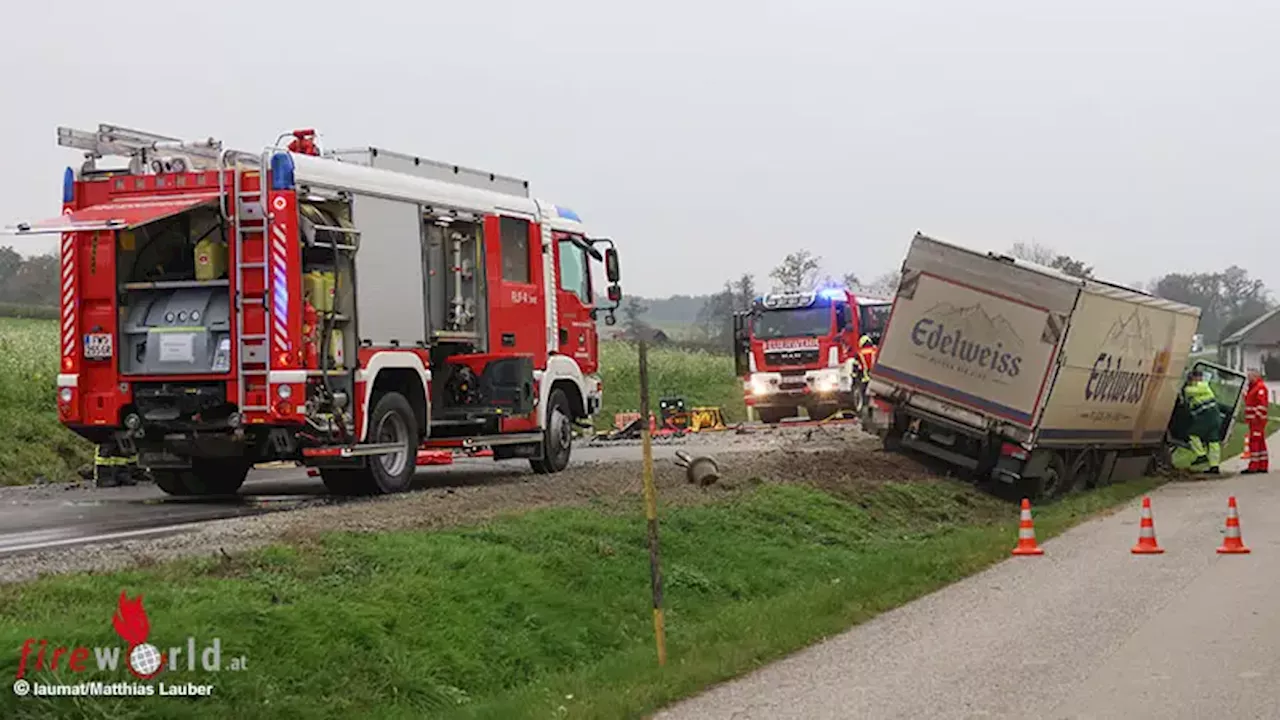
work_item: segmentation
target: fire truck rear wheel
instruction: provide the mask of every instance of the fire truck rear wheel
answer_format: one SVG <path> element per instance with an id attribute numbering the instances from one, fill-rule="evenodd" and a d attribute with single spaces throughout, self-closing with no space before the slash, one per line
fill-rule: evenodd
<path id="1" fill-rule="evenodd" d="M 415 472 L 419 433 L 415 414 L 408 400 L 399 392 L 387 392 L 376 399 L 369 421 L 369 431 L 367 441 L 371 443 L 394 443 L 402 446 L 403 450 L 392 453 L 370 457 L 368 467 L 360 474 L 364 475 L 363 490 L 368 493 L 381 494 L 400 493 L 410 488 Z"/>
<path id="2" fill-rule="evenodd" d="M 253 463 L 238 459 L 194 459 L 192 468 L 184 470 L 153 470 L 152 474 L 158 487 L 170 495 L 190 496 L 232 495 L 236 493 L 244 482 Z"/>
<path id="3" fill-rule="evenodd" d="M 573 433 L 568 400 L 561 389 L 553 389 L 549 396 L 546 426 L 542 443 L 542 458 L 530 460 L 531 466 L 536 473 L 545 474 L 560 472 L 568 466 L 571 454 Z"/>

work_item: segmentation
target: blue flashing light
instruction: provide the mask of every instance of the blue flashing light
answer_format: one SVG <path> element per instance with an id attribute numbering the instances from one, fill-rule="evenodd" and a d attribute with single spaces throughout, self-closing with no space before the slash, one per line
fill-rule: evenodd
<path id="1" fill-rule="evenodd" d="M 582 221 L 580 217 L 571 209 L 561 206 L 556 205 L 555 208 L 559 217 L 581 223 Z"/>
<path id="2" fill-rule="evenodd" d="M 272 189 L 278 191 L 295 189 L 295 167 L 291 155 L 286 152 L 278 152 L 273 155 L 270 162 L 271 182 Z"/>
<path id="3" fill-rule="evenodd" d="M 820 291 L 819 296 L 826 300 L 839 300 L 845 298 L 845 292 L 843 289 L 835 288 L 825 288 Z"/>
<path id="4" fill-rule="evenodd" d="M 68 204 L 74 202 L 75 174 L 71 167 L 66 167 L 63 180 L 63 203 Z"/>

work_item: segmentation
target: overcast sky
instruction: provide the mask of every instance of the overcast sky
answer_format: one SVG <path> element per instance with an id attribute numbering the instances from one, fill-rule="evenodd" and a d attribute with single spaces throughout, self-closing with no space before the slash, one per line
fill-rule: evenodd
<path id="1" fill-rule="evenodd" d="M 1074 0 L 1065 3 L 1018 0 L 783 0 L 602 2 L 595 0 L 420 2 L 187 2 L 64 2 L 9 3 L 0 53 L 4 173 L 0 177 L 0 224 L 58 214 L 62 167 L 79 164 L 77 153 L 55 146 L 55 126 L 91 127 L 107 122 L 189 137 L 213 135 L 237 147 L 256 150 L 293 126 L 315 126 L 328 146 L 374 145 L 530 179 L 535 195 L 578 210 L 594 233 L 614 237 L 622 253 L 625 292 L 651 296 L 705 291 L 744 271 L 764 276 L 788 249 L 807 248 L 822 256 L 833 275 L 852 270 L 867 278 L 897 267 L 916 229 L 986 250 L 1033 238 L 1095 265 L 1106 279 L 1132 284 L 1170 271 L 1211 270 L 1238 262 L 1280 291 L 1280 3 L 1257 0 Z"/>

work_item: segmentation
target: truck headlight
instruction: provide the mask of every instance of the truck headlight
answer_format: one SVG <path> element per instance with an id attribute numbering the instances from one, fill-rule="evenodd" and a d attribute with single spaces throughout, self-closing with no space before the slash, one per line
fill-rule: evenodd
<path id="1" fill-rule="evenodd" d="M 815 390 L 820 393 L 828 393 L 836 391 L 839 386 L 839 378 L 835 375 L 826 375 L 816 379 L 815 384 Z"/>
<path id="2" fill-rule="evenodd" d="M 762 395 L 769 394 L 773 388 L 767 381 L 762 378 L 752 378 L 751 383 L 751 387 L 753 395 Z"/>
<path id="3" fill-rule="evenodd" d="M 65 387 L 59 391 L 59 397 L 62 403 L 70 403 L 72 399 L 73 395 L 71 388 Z"/>

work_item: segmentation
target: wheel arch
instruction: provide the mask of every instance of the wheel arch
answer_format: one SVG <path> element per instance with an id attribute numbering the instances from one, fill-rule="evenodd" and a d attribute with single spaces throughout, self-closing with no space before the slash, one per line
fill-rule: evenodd
<path id="1" fill-rule="evenodd" d="M 373 355 L 358 376 L 358 381 L 363 381 L 364 389 L 361 400 L 358 437 L 362 441 L 366 439 L 369 424 L 367 420 L 374 399 L 379 393 L 393 391 L 401 393 L 407 400 L 413 410 L 421 438 L 430 435 L 430 406 L 429 393 L 431 373 L 417 354 L 410 352 L 384 352 Z"/>
<path id="2" fill-rule="evenodd" d="M 539 384 L 539 427 L 545 428 L 547 424 L 547 416 L 549 400 L 552 390 L 561 389 L 570 405 L 570 410 L 575 419 L 586 417 L 586 380 L 579 365 L 572 358 L 562 355 L 555 355 L 548 358 L 547 369 L 543 371 Z"/>

